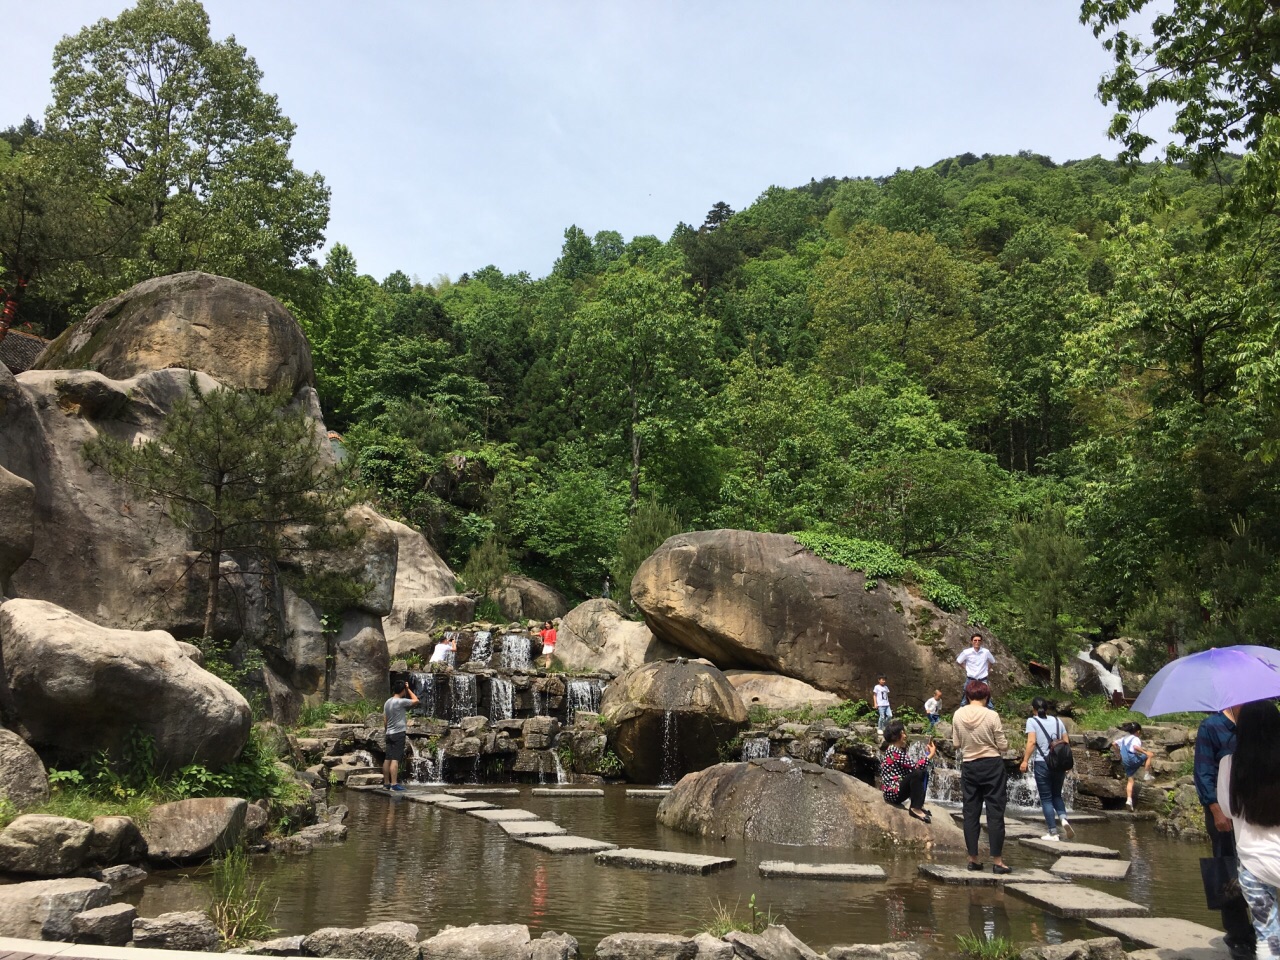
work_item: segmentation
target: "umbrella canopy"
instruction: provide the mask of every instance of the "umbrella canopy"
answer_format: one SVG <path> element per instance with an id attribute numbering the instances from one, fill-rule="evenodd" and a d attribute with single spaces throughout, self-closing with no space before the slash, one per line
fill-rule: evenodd
<path id="1" fill-rule="evenodd" d="M 1168 664 L 1154 675 L 1134 702 L 1132 710 L 1148 716 L 1160 716 L 1168 713 L 1201 711 L 1212 712 L 1254 701 L 1280 697 L 1280 651 L 1262 647 L 1241 645 L 1207 650 L 1180 658 Z"/>

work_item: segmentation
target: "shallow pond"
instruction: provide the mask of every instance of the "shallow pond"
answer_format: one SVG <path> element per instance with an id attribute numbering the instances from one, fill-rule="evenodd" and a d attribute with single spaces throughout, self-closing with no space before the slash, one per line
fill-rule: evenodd
<path id="1" fill-rule="evenodd" d="M 512 841 L 498 827 L 466 815 L 382 795 L 348 790 L 334 795 L 351 808 L 349 840 L 302 856 L 255 858 L 254 866 L 271 900 L 279 899 L 274 922 L 283 935 L 308 933 L 323 926 L 362 926 L 391 919 L 417 923 L 425 936 L 448 924 L 523 923 L 536 937 L 545 931 L 568 932 L 577 938 L 585 955 L 607 934 L 625 931 L 685 933 L 700 930 L 720 903 L 745 916 L 750 896 L 818 951 L 835 944 L 914 939 L 932 945 L 934 957 L 954 956 L 955 935 L 972 931 L 1004 936 L 1018 942 L 1052 942 L 1092 935 L 1082 922 L 1060 919 L 996 889 L 942 885 L 917 876 L 918 856 L 704 840 L 666 829 L 655 822 L 657 799 L 628 798 L 622 786 L 606 788 L 605 798 L 534 797 L 526 786 L 519 796 L 485 797 L 501 806 L 528 809 L 577 834 L 629 846 L 732 856 L 737 866 L 703 878 L 600 866 L 589 856 L 551 856 Z M 1200 845 L 1164 839 L 1149 822 L 1110 821 L 1077 826 L 1077 840 L 1118 848 L 1134 864 L 1125 882 L 1076 881 L 1149 906 L 1153 915 L 1180 917 L 1217 927 L 1219 918 L 1204 907 L 1198 860 L 1207 853 Z M 204 907 L 208 897 L 201 871 L 160 871 L 131 897 L 143 915 Z M 888 874 L 888 882 L 856 883 L 761 878 L 757 864 L 772 859 L 806 862 L 880 862 Z M 1057 858 L 1008 842 L 1005 860 L 1014 867 L 1048 867 Z M 1043 825 L 1030 810 L 1020 814 L 1029 823 Z M 963 857 L 945 857 L 940 862 L 963 864 Z"/>

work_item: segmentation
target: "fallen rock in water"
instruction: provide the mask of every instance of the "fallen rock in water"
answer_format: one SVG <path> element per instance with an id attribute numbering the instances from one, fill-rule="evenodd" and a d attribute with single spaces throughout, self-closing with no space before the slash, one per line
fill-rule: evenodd
<path id="1" fill-rule="evenodd" d="M 772 672 L 731 669 L 723 672 L 738 693 L 746 707 L 760 706 L 768 710 L 786 711 L 811 706 L 820 711 L 842 702 L 838 695 L 820 690 L 803 681 Z"/>
<path id="2" fill-rule="evenodd" d="M 936 687 L 958 691 L 965 671 L 953 661 L 975 631 L 963 615 L 944 612 L 903 585 L 882 581 L 869 590 L 865 575 L 821 559 L 790 536 L 735 530 L 714 530 L 683 534 L 670 538 L 638 568 L 631 586 L 632 597 L 654 634 L 722 668 L 766 670 L 793 677 L 848 699 L 864 699 L 880 674 L 890 678 L 894 704 L 920 709 Z M 997 692 L 1029 683 L 1028 673 L 1000 642 L 987 638 L 997 662 L 991 673 Z"/>
<path id="3" fill-rule="evenodd" d="M 110 902 L 111 890 L 107 884 L 88 878 L 64 878 L 5 884 L 0 884 L 0 936 L 34 940 L 55 940 L 66 941 L 71 939 L 73 917 L 87 910 L 102 906 Z"/>
<path id="4" fill-rule="evenodd" d="M 0 728 L 0 800 L 7 800 L 18 810 L 49 800 L 50 795 L 47 773 L 38 755 L 20 736 L 9 730 Z"/>
<path id="5" fill-rule="evenodd" d="M 693 939 L 681 936 L 664 934 L 622 933 L 606 937 L 597 944 L 595 954 L 598 960 L 692 960 L 698 953 L 698 945 Z"/>
<path id="6" fill-rule="evenodd" d="M 422 960 L 522 960 L 531 956 L 531 940 L 527 925 L 501 924 L 489 925 L 475 924 L 465 927 L 446 927 L 436 935 L 421 943 Z"/>
<path id="7" fill-rule="evenodd" d="M 180 367 L 200 370 L 227 384 L 260 392 L 283 389 L 291 396 L 304 386 L 314 386 L 310 347 L 300 325 L 280 302 L 261 290 L 236 280 L 195 271 L 148 279 L 101 304 L 48 345 L 32 368 L 39 370 L 92 369 L 114 379 L 125 379 L 149 371 Z"/>
<path id="8" fill-rule="evenodd" d="M 66 817 L 30 814 L 17 817 L 0 834 L 0 872 L 19 873 L 45 877 L 66 876 L 80 869 L 88 858 L 93 828 L 86 822 Z"/>
<path id="9" fill-rule="evenodd" d="M 252 723 L 249 705 L 239 692 L 187 658 L 171 636 L 160 631 L 117 630 L 100 627 L 51 603 L 34 600 L 11 600 L 0 607 L 0 628 L 8 685 L 16 707 L 34 742 L 69 760 L 81 760 L 101 750 L 118 751 L 139 731 L 153 738 L 156 766 L 175 770 L 195 761 L 215 769 L 236 759 L 247 741 Z"/>
<path id="10" fill-rule="evenodd" d="M 733 944 L 736 955 L 746 960 L 818 960 L 818 954 L 791 933 L 784 925 L 769 924 L 763 932 L 758 934 L 744 931 L 732 931 L 725 936 L 726 941 Z"/>
<path id="11" fill-rule="evenodd" d="M 656 817 L 663 825 L 700 836 L 741 839 L 783 844 L 845 847 L 867 849 L 895 847 L 940 852 L 964 852 L 964 834 L 947 817 L 939 816 L 927 825 L 910 817 L 905 808 L 888 805 L 879 790 L 850 776 L 809 763 L 781 758 L 720 764 L 684 777 L 660 803 Z"/>
<path id="12" fill-rule="evenodd" d="M 564 616 L 569 611 L 569 604 L 565 597 L 549 585 L 520 574 L 506 574 L 499 585 L 489 595 L 497 603 L 502 616 L 512 621 L 523 620 L 550 621 Z"/>
<path id="13" fill-rule="evenodd" d="M 137 909 L 129 903 L 116 903 L 94 908 L 76 915 L 72 919 L 72 938 L 75 943 L 111 946 L 125 946 L 132 938 L 132 925 L 137 916 Z"/>
<path id="14" fill-rule="evenodd" d="M 220 938 L 217 929 L 207 915 L 199 911 L 165 913 L 153 918 L 138 917 L 133 921 L 132 944 L 133 948 L 143 948 L 208 952 L 216 952 L 220 947 Z"/>
<path id="15" fill-rule="evenodd" d="M 337 957 L 352 960 L 418 960 L 421 951 L 417 941 L 418 927 L 413 924 L 391 921 L 364 928 L 323 928 L 303 938 L 302 947 L 304 954 L 316 957 Z"/>
<path id="16" fill-rule="evenodd" d="M 636 783 L 673 782 L 688 771 L 699 770 L 718 761 L 720 748 L 735 738 L 748 723 L 747 709 L 720 670 L 703 663 L 673 659 L 643 665 L 613 680 L 602 697 L 600 714 L 609 732 L 609 737 L 630 780 Z"/>
<path id="17" fill-rule="evenodd" d="M 237 798 L 196 798 L 154 806 L 142 830 L 149 860 L 181 862 L 221 855 L 234 848 L 244 834 L 248 802 Z"/>
<path id="18" fill-rule="evenodd" d="M 555 658 L 567 670 L 573 672 L 607 672 L 617 676 L 644 664 L 679 656 L 682 650 L 656 638 L 647 625 L 627 619 L 614 601 L 605 599 L 592 599 L 581 604 L 565 615 L 557 631 Z"/>

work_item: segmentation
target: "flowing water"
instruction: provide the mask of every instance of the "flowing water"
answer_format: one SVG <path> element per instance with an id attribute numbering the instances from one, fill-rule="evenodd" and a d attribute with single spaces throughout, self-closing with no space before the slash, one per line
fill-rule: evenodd
<path id="1" fill-rule="evenodd" d="M 502 638 L 501 668 L 509 671 L 522 670 L 529 670 L 531 665 L 531 639 L 528 635 L 516 634 L 506 634 Z"/>
<path id="2" fill-rule="evenodd" d="M 580 939 L 584 957 L 608 934 L 626 931 L 688 933 L 701 928 L 718 901 L 743 913 L 753 893 L 760 909 L 773 911 L 795 934 L 820 952 L 835 944 L 917 940 L 929 944 L 929 960 L 954 960 L 956 934 L 985 931 L 1019 942 L 1055 942 L 1093 935 L 1081 921 L 1060 919 L 996 889 L 940 885 L 917 876 L 919 857 L 900 852 L 792 847 L 697 838 L 662 827 L 655 822 L 656 801 L 627 798 L 623 786 L 609 786 L 603 799 L 534 797 L 523 787 L 520 796 L 492 798 L 503 806 L 530 810 L 578 834 L 628 846 L 735 857 L 738 865 L 706 877 L 609 868 L 586 856 L 550 856 L 509 840 L 499 828 L 463 814 L 356 790 L 337 793 L 334 800 L 351 806 L 350 839 L 303 856 L 257 857 L 252 864 L 268 902 L 278 901 L 273 921 L 283 935 L 304 934 L 325 926 L 362 926 L 395 919 L 419 924 L 425 937 L 448 924 L 527 923 L 535 940 L 545 931 L 565 931 Z M 1185 918 L 1216 927 L 1218 918 L 1204 908 L 1198 861 L 1208 848 L 1161 838 L 1150 822 L 1111 822 L 1077 825 L 1078 840 L 1116 847 L 1133 865 L 1127 881 L 1082 883 L 1149 906 L 1153 915 Z M 160 871 L 129 897 L 146 917 L 170 911 L 201 909 L 207 904 L 208 870 L 187 869 Z M 806 862 L 875 862 L 889 874 L 885 883 L 844 883 L 761 878 L 758 863 L 772 859 Z M 1048 867 L 1056 857 L 1010 843 L 1005 855 L 1013 868 Z M 958 865 L 965 858 L 953 855 L 938 860 Z"/>
<path id="3" fill-rule="evenodd" d="M 664 712 L 662 734 L 662 760 L 660 785 L 669 786 L 675 784 L 680 777 L 679 764 L 678 737 L 678 729 L 677 718 L 673 711 L 668 710 Z"/>
<path id="4" fill-rule="evenodd" d="M 740 759 L 744 762 L 753 759 L 761 759 L 768 758 L 770 753 L 770 740 L 766 737 L 756 737 L 747 739 L 742 742 L 741 755 Z"/>
<path id="5" fill-rule="evenodd" d="M 480 631 L 474 634 L 470 662 L 489 664 L 492 652 L 491 632 L 487 631 Z"/>
<path id="6" fill-rule="evenodd" d="M 513 718 L 514 713 L 514 688 L 511 680 L 495 677 L 489 680 L 489 719 L 494 722 Z"/>
<path id="7" fill-rule="evenodd" d="M 455 724 L 464 717 L 475 716 L 477 712 L 477 679 L 475 675 L 469 674 L 455 674 L 450 677 L 451 709 L 451 719 Z"/>
<path id="8" fill-rule="evenodd" d="M 433 674 L 425 672 L 409 672 L 408 684 L 420 701 L 412 710 L 415 714 L 431 717 L 435 717 L 436 703 L 436 688 Z"/>
<path id="9" fill-rule="evenodd" d="M 601 680 L 592 678 L 586 679 L 570 679 L 567 684 L 567 723 L 571 725 L 578 711 L 598 712 L 600 705 L 604 685 Z"/>

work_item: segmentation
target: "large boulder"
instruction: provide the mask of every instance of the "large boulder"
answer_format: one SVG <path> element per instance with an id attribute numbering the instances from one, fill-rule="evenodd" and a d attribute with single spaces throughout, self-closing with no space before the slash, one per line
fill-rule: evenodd
<path id="1" fill-rule="evenodd" d="M 842 701 L 839 696 L 819 690 L 805 682 L 771 672 L 729 669 L 723 672 L 748 709 L 754 706 L 779 711 L 810 707 L 821 711 Z"/>
<path id="2" fill-rule="evenodd" d="M 748 722 L 747 710 L 723 674 L 707 664 L 676 659 L 642 665 L 614 680 L 603 694 L 600 711 L 614 747 L 630 780 L 641 783 L 667 783 L 717 762 L 721 748 L 738 735 Z"/>
<path id="3" fill-rule="evenodd" d="M 10 591 L 9 581 L 12 575 L 33 553 L 35 539 L 34 511 L 35 489 L 32 483 L 0 467 L 0 595 L 7 595 Z"/>
<path id="4" fill-rule="evenodd" d="M 217 797 L 182 800 L 153 807 L 142 830 L 149 860 L 164 862 L 181 862 L 221 855 L 234 848 L 244 836 L 248 804 L 244 799 Z"/>
<path id="5" fill-rule="evenodd" d="M 212 953 L 218 950 L 221 942 L 216 926 L 203 911 L 165 913 L 153 918 L 136 917 L 133 922 L 132 947 L 140 949 L 157 949 Z"/>
<path id="6" fill-rule="evenodd" d="M 360 700 L 382 700 L 389 694 L 388 677 L 390 659 L 380 617 L 366 612 L 353 610 L 344 614 L 334 642 L 334 679 L 329 691 L 329 699 L 338 702 L 352 702 Z"/>
<path id="7" fill-rule="evenodd" d="M 0 729 L 0 800 L 7 800 L 18 810 L 48 800 L 50 794 L 47 773 L 38 755 L 22 738 L 10 730 Z"/>
<path id="8" fill-rule="evenodd" d="M 793 677 L 848 699 L 866 698 L 879 675 L 888 676 L 895 704 L 920 709 L 936 687 L 958 689 L 963 682 L 964 670 L 953 661 L 975 631 L 963 616 L 944 612 L 906 586 L 882 581 L 869 589 L 865 575 L 821 559 L 789 536 L 734 530 L 716 530 L 682 534 L 669 539 L 639 567 L 631 585 L 632 597 L 654 634 L 724 668 L 768 670 Z M 991 673 L 997 689 L 1028 684 L 1029 675 L 998 641 L 987 639 L 998 663 Z"/>
<path id="9" fill-rule="evenodd" d="M 466 623 L 474 613 L 474 600 L 457 596 L 456 577 L 421 533 L 403 524 L 388 520 L 388 525 L 396 541 L 397 556 L 393 604 L 383 623 L 384 631 L 389 641 L 404 631 L 427 632 L 440 623 L 453 621 Z M 451 598 L 452 603 L 441 603 L 442 598 Z M 459 605 L 458 600 L 466 601 L 466 605 Z M 465 612 L 465 616 L 453 616 Z"/>
<path id="10" fill-rule="evenodd" d="M 491 594 L 498 606 L 502 616 L 509 620 L 534 620 L 546 622 L 563 616 L 570 608 L 565 597 L 549 585 L 520 574 L 507 574 Z"/>
<path id="11" fill-rule="evenodd" d="M 235 759 L 247 742 L 251 725 L 250 705 L 236 690 L 187 658 L 172 637 L 160 631 L 143 632 L 102 628 L 50 603 L 35 600 L 11 600 L 0 607 L 0 642 L 4 649 L 7 686 L 34 744 L 70 761 L 84 759 L 100 750 L 117 751 L 138 731 L 153 738 L 157 766 L 171 771 L 193 762 L 217 768 Z"/>
<path id="12" fill-rule="evenodd" d="M 701 836 L 783 844 L 856 848 L 900 848 L 955 853 L 965 850 L 963 833 L 945 816 L 937 816 L 930 825 L 911 818 L 905 808 L 888 805 L 878 789 L 846 774 L 788 758 L 720 764 L 684 777 L 661 802 L 656 819 L 665 826 Z"/>
<path id="13" fill-rule="evenodd" d="M 526 960 L 531 956 L 530 934 L 527 926 L 520 924 L 475 924 L 465 927 L 446 927 L 433 937 L 421 942 L 422 960 Z"/>
<path id="14" fill-rule="evenodd" d="M 305 955 L 315 957 L 334 957 L 352 960 L 419 960 L 420 948 L 417 941 L 418 927 L 409 923 L 390 921 L 365 928 L 322 928 L 303 938 L 301 946 Z"/>
<path id="15" fill-rule="evenodd" d="M 264 392 L 283 389 L 292 397 L 303 385 L 314 386 L 310 347 L 299 324 L 280 302 L 261 290 L 235 280 L 194 271 L 145 280 L 95 308 L 46 347 L 33 368 L 47 370 L 94 369 L 113 379 L 126 379 L 148 371 L 185 367 L 200 370 L 229 385 Z"/>
<path id="16" fill-rule="evenodd" d="M 82 877 L 0 884 L 0 937 L 40 940 L 70 941 L 73 934 L 73 917 L 86 911 L 106 905 L 111 899 L 111 888 L 105 883 Z"/>
<path id="17" fill-rule="evenodd" d="M 13 820 L 0 834 L 0 872 L 20 873 L 44 877 L 66 876 L 79 870 L 88 857 L 93 829 L 89 823 L 66 817 L 43 815 L 22 815 Z"/>
<path id="18" fill-rule="evenodd" d="M 556 658 L 565 669 L 572 672 L 606 672 L 619 675 L 647 663 L 675 657 L 681 653 L 680 649 L 655 637 L 647 625 L 626 618 L 617 604 L 609 599 L 591 599 L 577 606 L 564 617 L 557 631 Z"/>

